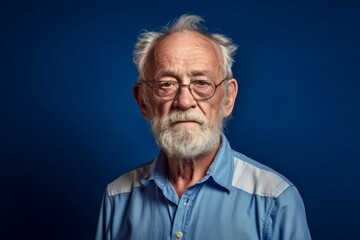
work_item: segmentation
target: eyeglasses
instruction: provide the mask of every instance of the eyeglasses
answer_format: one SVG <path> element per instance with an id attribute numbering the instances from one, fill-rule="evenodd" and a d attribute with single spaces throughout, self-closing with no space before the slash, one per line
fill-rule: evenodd
<path id="1" fill-rule="evenodd" d="M 217 87 L 221 85 L 228 78 L 226 78 L 216 85 L 213 81 L 201 80 L 195 80 L 187 84 L 180 84 L 176 81 L 154 81 L 150 82 L 143 80 L 142 81 L 147 85 L 154 91 L 155 95 L 164 99 L 165 100 L 172 100 L 178 97 L 181 87 L 185 87 L 188 88 L 191 94 L 195 100 L 206 100 L 212 98 L 215 94 Z"/>

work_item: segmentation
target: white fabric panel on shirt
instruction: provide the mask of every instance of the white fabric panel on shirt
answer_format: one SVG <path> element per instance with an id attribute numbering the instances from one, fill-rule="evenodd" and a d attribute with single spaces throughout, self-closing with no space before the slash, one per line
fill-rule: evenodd
<path id="1" fill-rule="evenodd" d="M 273 197 L 278 197 L 289 185 L 286 181 L 273 172 L 257 167 L 247 162 L 237 158 L 234 158 L 234 173 L 232 181 L 232 185 L 237 188 L 245 191 L 251 194 L 255 194 L 260 196 Z"/>

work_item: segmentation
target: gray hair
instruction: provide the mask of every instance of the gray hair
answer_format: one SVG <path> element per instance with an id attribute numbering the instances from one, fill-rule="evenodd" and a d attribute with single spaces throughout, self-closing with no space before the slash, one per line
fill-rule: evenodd
<path id="1" fill-rule="evenodd" d="M 231 39 L 221 34 L 215 33 L 208 33 L 205 28 L 201 23 L 205 21 L 200 16 L 194 15 L 189 15 L 185 14 L 174 20 L 174 22 L 162 28 L 162 30 L 157 32 L 155 31 L 145 31 L 139 35 L 135 47 L 134 51 L 133 60 L 138 70 L 139 74 L 139 81 L 145 79 L 145 75 L 146 63 L 151 52 L 158 41 L 163 38 L 172 33 L 184 31 L 192 31 L 197 32 L 207 37 L 213 41 L 219 48 L 223 57 L 223 65 L 224 73 L 227 78 L 233 78 L 232 69 L 232 65 L 234 61 L 233 57 L 235 54 L 237 47 L 232 41 Z"/>

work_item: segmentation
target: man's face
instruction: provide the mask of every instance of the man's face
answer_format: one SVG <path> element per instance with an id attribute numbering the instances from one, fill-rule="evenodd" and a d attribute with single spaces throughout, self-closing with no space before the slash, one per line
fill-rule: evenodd
<path id="1" fill-rule="evenodd" d="M 211 40 L 198 33 L 187 31 L 172 34 L 163 39 L 157 46 L 154 51 L 154 55 L 151 66 L 147 68 L 146 80 L 163 81 L 173 80 L 177 81 L 181 84 L 188 84 L 194 80 L 210 80 L 217 84 L 223 80 L 224 76 L 223 70 L 220 61 L 221 57 L 219 51 Z M 150 119 L 153 117 L 166 115 L 175 109 L 182 110 L 187 110 L 192 109 L 202 113 L 209 119 L 216 119 L 222 107 L 221 101 L 224 93 L 224 84 L 217 88 L 216 95 L 212 98 L 204 101 L 196 101 L 192 96 L 189 90 L 185 87 L 181 88 L 179 96 L 175 99 L 170 101 L 166 101 L 148 91 L 148 98 L 151 111 Z M 191 122 L 183 122 L 184 125 L 191 125 Z"/>
<path id="2" fill-rule="evenodd" d="M 155 95 L 151 89 L 145 86 L 147 93 L 148 107 L 146 116 L 152 121 L 152 128 L 156 139 L 160 146 L 170 155 L 175 155 L 178 157 L 192 159 L 215 148 L 219 145 L 223 118 L 232 112 L 223 108 L 224 104 L 225 84 L 223 83 L 217 89 L 215 94 L 212 98 L 205 100 L 195 100 L 187 87 L 181 87 L 178 97 L 173 100 L 165 100 Z M 211 81 L 218 85 L 224 78 L 224 71 L 221 64 L 221 56 L 215 44 L 208 38 L 198 33 L 187 31 L 172 34 L 163 39 L 155 48 L 152 60 L 147 68 L 146 75 L 146 81 L 176 81 L 182 84 L 188 84 L 192 81 L 201 79 Z"/>

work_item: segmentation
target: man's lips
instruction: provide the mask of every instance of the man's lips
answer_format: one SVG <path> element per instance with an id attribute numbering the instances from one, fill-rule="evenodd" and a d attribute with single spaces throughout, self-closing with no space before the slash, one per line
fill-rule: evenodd
<path id="1" fill-rule="evenodd" d="M 202 125 L 201 124 L 199 121 L 193 120 L 178 120 L 180 121 L 176 121 L 172 122 L 173 125 L 180 124 L 194 123 Z"/>

